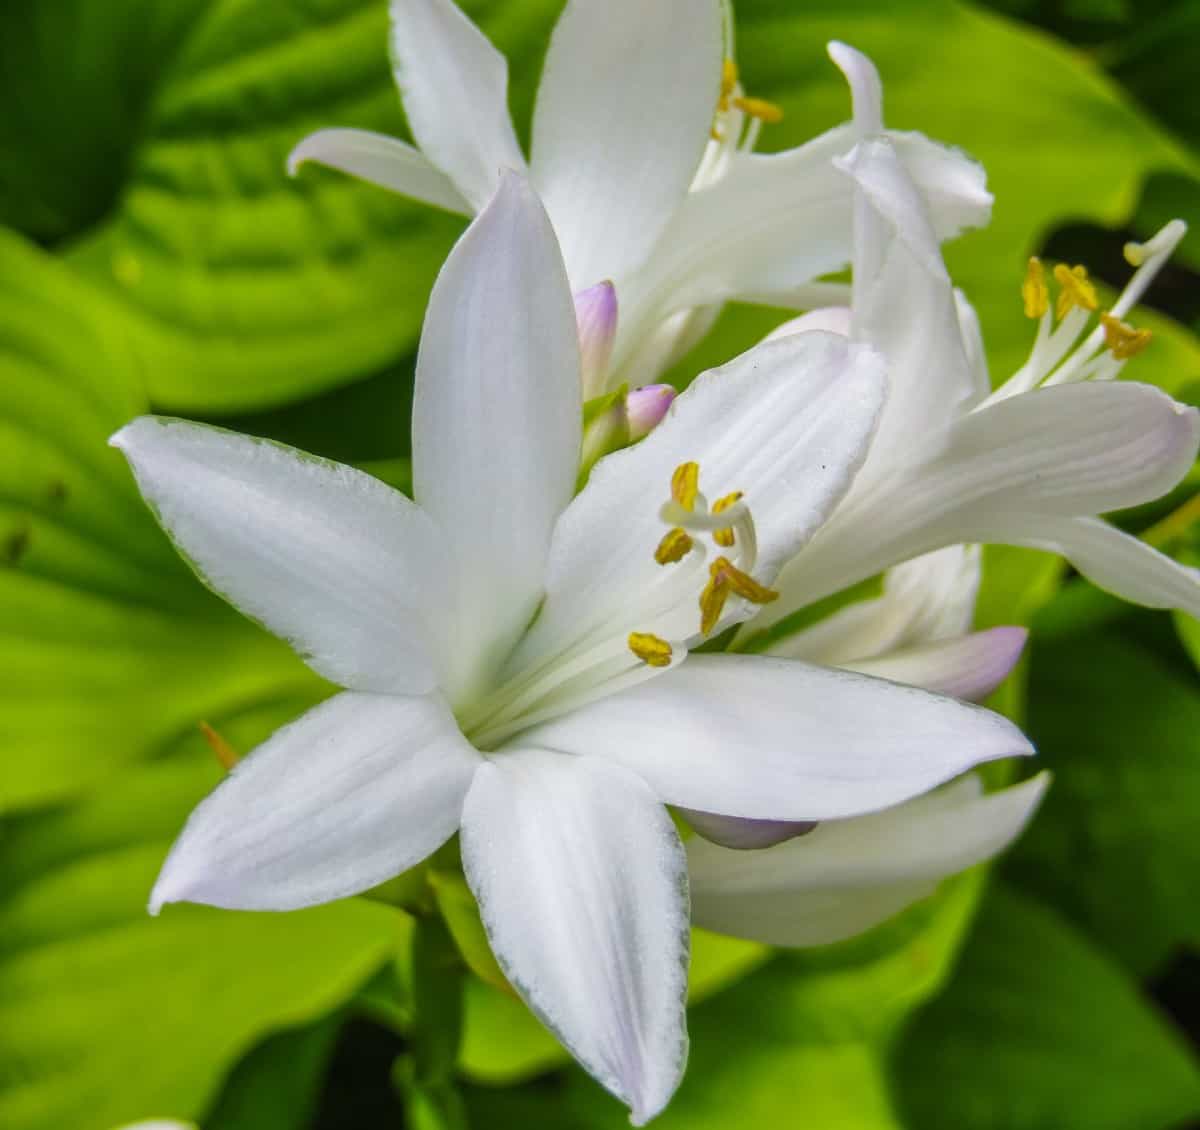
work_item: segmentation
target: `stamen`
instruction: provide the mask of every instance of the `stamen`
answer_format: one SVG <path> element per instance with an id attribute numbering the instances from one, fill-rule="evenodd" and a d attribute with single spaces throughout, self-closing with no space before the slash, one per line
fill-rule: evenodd
<path id="1" fill-rule="evenodd" d="M 711 575 L 699 598 L 699 605 L 701 612 L 700 633 L 706 636 L 711 633 L 719 620 L 731 590 L 728 582 L 723 576 Z"/>
<path id="2" fill-rule="evenodd" d="M 715 501 L 711 508 L 712 514 L 718 514 L 724 512 L 743 498 L 743 492 L 735 491 Z M 733 527 L 725 527 L 714 531 L 713 536 L 714 542 L 725 549 L 735 545 L 735 535 Z"/>
<path id="3" fill-rule="evenodd" d="M 674 527 L 663 537 L 655 551 L 654 557 L 656 562 L 661 565 L 671 564 L 682 560 L 693 548 L 694 542 L 691 536 L 682 527 Z"/>
<path id="4" fill-rule="evenodd" d="M 649 633 L 632 632 L 628 638 L 628 645 L 633 654 L 648 665 L 655 667 L 665 667 L 670 665 L 673 652 L 670 644 L 656 635 Z"/>
<path id="5" fill-rule="evenodd" d="M 1039 318 L 1046 313 L 1049 303 L 1049 293 L 1045 278 L 1045 268 L 1038 257 L 1030 257 L 1026 274 L 1021 290 L 1025 315 L 1030 318 Z"/>
<path id="6" fill-rule="evenodd" d="M 222 767 L 228 771 L 233 769 L 240 759 L 239 755 L 233 748 L 211 725 L 204 721 L 198 723 L 201 733 Z"/>
<path id="7" fill-rule="evenodd" d="M 1056 306 L 1056 316 L 1061 320 L 1071 309 L 1078 307 L 1091 311 L 1097 310 L 1099 304 L 1094 285 L 1090 282 L 1086 268 L 1081 265 L 1068 267 L 1064 264 L 1057 264 L 1054 269 L 1054 277 L 1061 287 Z"/>
<path id="8" fill-rule="evenodd" d="M 783 120 L 784 113 L 781 107 L 767 100 L 753 97 L 740 96 L 732 99 L 732 105 L 748 116 L 768 124 L 776 124 Z"/>
<path id="9" fill-rule="evenodd" d="M 728 111 L 731 98 L 736 90 L 739 72 L 736 64 L 731 58 L 725 58 L 722 63 L 722 70 L 721 83 L 717 109 L 720 114 Z"/>
<path id="10" fill-rule="evenodd" d="M 1151 341 L 1152 334 L 1149 330 L 1136 328 L 1109 313 L 1103 313 L 1100 318 L 1103 329 L 1105 343 L 1116 360 L 1124 361 L 1142 352 Z"/>
<path id="11" fill-rule="evenodd" d="M 779 593 L 760 584 L 747 573 L 738 568 L 726 557 L 719 557 L 710 566 L 710 578 L 715 580 L 719 579 L 728 584 L 729 588 L 738 596 L 755 604 L 766 604 L 778 599 Z"/>
<path id="12" fill-rule="evenodd" d="M 672 476 L 671 483 L 671 494 L 672 500 L 689 512 L 693 511 L 698 493 L 699 465 L 695 462 L 685 462 L 677 467 Z"/>

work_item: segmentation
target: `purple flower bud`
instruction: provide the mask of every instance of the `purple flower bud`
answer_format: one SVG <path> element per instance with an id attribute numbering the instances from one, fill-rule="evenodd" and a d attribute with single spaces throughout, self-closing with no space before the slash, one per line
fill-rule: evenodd
<path id="1" fill-rule="evenodd" d="M 659 424 L 666 414 L 677 394 L 672 386 L 665 384 L 656 384 L 642 387 L 632 391 L 626 396 L 625 409 L 630 442 L 635 442 L 643 438 Z"/>
<path id="2" fill-rule="evenodd" d="M 574 299 L 581 354 L 583 398 L 585 402 L 602 394 L 605 390 L 608 366 L 616 333 L 618 310 L 616 293 L 612 282 L 606 280 L 574 295 Z"/>

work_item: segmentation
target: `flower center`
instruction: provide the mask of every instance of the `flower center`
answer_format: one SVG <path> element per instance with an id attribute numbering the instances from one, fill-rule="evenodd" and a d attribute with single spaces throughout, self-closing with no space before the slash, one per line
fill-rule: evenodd
<path id="1" fill-rule="evenodd" d="M 699 488 L 699 465 L 695 461 L 678 465 L 672 476 L 670 487 L 671 497 L 661 508 L 660 517 L 670 527 L 653 554 L 659 565 L 675 564 L 693 552 L 705 552 L 694 535 L 709 535 L 718 547 L 736 549 L 737 562 L 720 555 L 709 565 L 709 577 L 699 596 L 700 619 L 699 633 L 703 638 L 711 635 L 720 622 L 726 605 L 731 595 L 759 605 L 776 600 L 778 593 L 756 581 L 752 575 L 757 559 L 757 534 L 753 518 L 741 491 L 734 491 L 717 500 L 710 508 Z M 650 633 L 634 632 L 628 638 L 629 650 L 650 666 L 667 666 L 672 658 L 672 648 L 668 642 Z"/>
<path id="2" fill-rule="evenodd" d="M 775 124 L 782 120 L 784 111 L 776 104 L 763 99 L 747 96 L 740 85 L 738 67 L 732 59 L 726 58 L 722 65 L 721 85 L 710 134 L 710 141 L 692 185 L 693 190 L 705 187 L 723 176 L 733 155 L 739 152 L 747 152 L 753 149 L 763 124 Z"/>
<path id="3" fill-rule="evenodd" d="M 1028 361 L 975 410 L 1034 388 L 1086 380 L 1108 380 L 1116 377 L 1127 360 L 1144 350 L 1152 338 L 1151 331 L 1134 327 L 1124 320 L 1167 261 L 1187 230 L 1180 220 L 1172 220 L 1146 243 L 1128 243 L 1125 248 L 1126 261 L 1137 268 L 1110 311 L 1102 312 L 1087 337 L 1084 332 L 1101 303 L 1085 266 L 1055 265 L 1052 276 L 1059 289 L 1052 314 L 1046 267 L 1035 257 L 1030 259 L 1021 289 L 1025 315 L 1038 321 L 1037 335 Z"/>

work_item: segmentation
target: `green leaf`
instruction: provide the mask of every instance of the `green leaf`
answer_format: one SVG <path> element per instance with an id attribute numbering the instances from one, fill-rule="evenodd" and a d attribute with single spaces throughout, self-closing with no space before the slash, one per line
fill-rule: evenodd
<path id="1" fill-rule="evenodd" d="M 138 495 L 123 459 L 106 445 L 108 436 L 144 407 L 120 315 L 62 266 L 16 237 L 0 231 L 0 539 L 6 550 L 0 568 L 0 674 L 0 716 L 10 757 L 0 784 L 0 811 L 50 802 L 101 784 L 119 767 L 168 751 L 206 719 L 222 733 L 237 715 L 278 705 L 277 724 L 328 692 L 289 649 L 205 590 L 179 559 Z"/>
<path id="2" fill-rule="evenodd" d="M 957 970 L 946 991 L 921 1012 L 899 1040 L 895 1074 L 905 1126 L 987 1130 L 1170 1130 L 1200 1115 L 1200 1074 L 1179 1036 L 1150 1007 L 1121 969 L 1050 909 L 997 883 L 988 893 Z"/>
<path id="3" fill-rule="evenodd" d="M 138 826 L 149 785 L 163 783 L 167 765 L 186 779 L 191 773 L 185 757 L 147 768 L 126 794 L 84 802 L 73 821 L 68 814 L 25 817 L 6 837 L 5 901 L 0 904 L 0 1124 L 15 1130 L 103 1130 L 141 1118 L 166 1115 L 195 1118 L 205 1111 L 226 1071 L 270 1030 L 312 1022 L 348 998 L 401 943 L 408 919 L 391 907 L 355 900 L 286 915 L 236 913 L 186 906 L 168 908 L 158 920 L 145 914 L 145 899 L 169 842 Z M 115 809 L 123 809 L 126 840 L 118 841 L 113 819 Z"/>
<path id="4" fill-rule="evenodd" d="M 1200 936 L 1200 846 L 1194 833 L 1196 809 L 1200 801 L 1200 688 L 1182 656 L 1178 666 L 1169 661 L 1170 629 L 1165 619 L 1144 612 L 1110 627 L 1034 641 L 1028 727 L 1043 763 L 1054 772 L 1055 782 L 1034 821 L 1009 858 L 1005 874 L 1060 909 L 1137 975 L 1156 969 L 1176 945 Z M 1144 622 L 1156 627 L 1154 634 L 1141 638 L 1131 630 Z"/>

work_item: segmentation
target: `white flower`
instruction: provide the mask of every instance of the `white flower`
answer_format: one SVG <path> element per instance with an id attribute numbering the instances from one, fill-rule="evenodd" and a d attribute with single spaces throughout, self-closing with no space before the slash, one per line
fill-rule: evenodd
<path id="1" fill-rule="evenodd" d="M 761 123 L 779 112 L 769 104 L 743 95 L 732 59 L 732 15 L 719 0 L 569 0 L 551 37 L 533 119 L 529 175 L 552 217 L 575 292 L 611 279 L 622 311 L 611 362 L 585 395 L 594 396 L 621 383 L 644 384 L 707 329 L 720 303 L 735 298 L 803 309 L 841 289 L 811 281 L 847 264 L 851 239 L 852 195 L 831 162 L 853 144 L 849 126 L 838 127 L 795 149 L 767 156 L 751 153 Z M 299 142 L 288 162 L 293 173 L 304 161 L 318 161 L 441 208 L 470 214 L 491 197 L 502 169 L 527 168 L 507 110 L 507 62 L 450 0 L 391 0 L 392 54 L 397 82 L 417 149 L 395 139 L 359 130 L 325 129 Z M 917 133 L 895 132 L 888 136 L 931 202 L 939 238 L 987 222 L 991 203 L 980 167 Z"/>
<path id="2" fill-rule="evenodd" d="M 932 893 L 940 880 L 999 853 L 1020 834 L 1044 794 L 1051 775 L 1045 773 L 987 796 L 974 774 L 921 797 L 876 814 L 812 825 L 716 818 L 696 823 L 699 836 L 687 844 L 694 922 L 706 928 L 777 945 L 798 946 L 828 944 L 857 934 Z M 980 575 L 978 547 L 952 546 L 896 567 L 885 574 L 883 595 L 846 606 L 811 627 L 783 638 L 768 651 L 851 669 L 969 699 L 983 698 L 1007 676 L 1020 654 L 1027 633 L 1020 628 L 970 632 Z"/>
<path id="3" fill-rule="evenodd" d="M 1193 465 L 1200 442 L 1200 415 L 1152 386 L 1111 380 L 1147 338 L 1121 321 L 1184 231 L 1176 220 L 1151 242 L 1128 249 L 1139 268 L 1111 312 L 1077 345 L 1097 302 L 1082 268 L 1055 271 L 1062 292 L 1052 313 L 1040 265 L 1033 265 L 1025 290 L 1027 311 L 1040 319 L 1031 359 L 992 394 L 977 319 L 946 273 L 926 202 L 882 129 L 878 78 L 868 59 L 838 44 L 830 51 L 851 80 L 860 141 L 838 165 L 853 182 L 857 198 L 852 308 L 820 311 L 791 323 L 784 335 L 816 325 L 871 344 L 887 357 L 891 393 L 868 460 L 837 512 L 803 554 L 785 568 L 777 584 L 782 596 L 745 630 L 758 630 L 827 595 L 912 557 L 955 543 L 988 542 L 1027 546 L 1058 552 L 1100 587 L 1144 605 L 1200 612 L 1200 572 L 1178 564 L 1096 516 L 1157 498 L 1175 486 Z"/>
<path id="4" fill-rule="evenodd" d="M 885 395 L 880 359 L 872 350 L 823 333 L 765 345 L 696 381 L 645 441 L 600 461 L 582 493 L 572 500 L 580 449 L 579 350 L 571 292 L 548 218 L 523 180 L 510 175 L 449 257 L 432 294 L 418 359 L 413 425 L 414 503 L 367 475 L 269 443 L 178 421 L 142 417 L 114 436 L 162 523 L 208 584 L 296 647 L 315 670 L 346 689 L 278 732 L 237 766 L 193 814 L 160 873 L 150 907 L 181 899 L 234 908 L 288 909 L 354 894 L 416 864 L 461 828 L 463 864 L 499 962 L 516 989 L 582 1064 L 644 1123 L 666 1104 L 684 1069 L 688 912 L 685 855 L 664 803 L 744 818 L 824 821 L 874 811 L 919 795 L 987 759 L 1030 752 L 1027 742 L 1006 720 L 975 707 L 863 676 L 773 657 L 686 653 L 699 638 L 700 592 L 710 633 L 741 620 L 842 497 L 863 457 Z M 728 555 L 701 569 L 710 535 Z M 669 551 L 694 541 L 684 560 L 658 565 Z M 723 496 L 711 512 L 700 485 Z"/>

